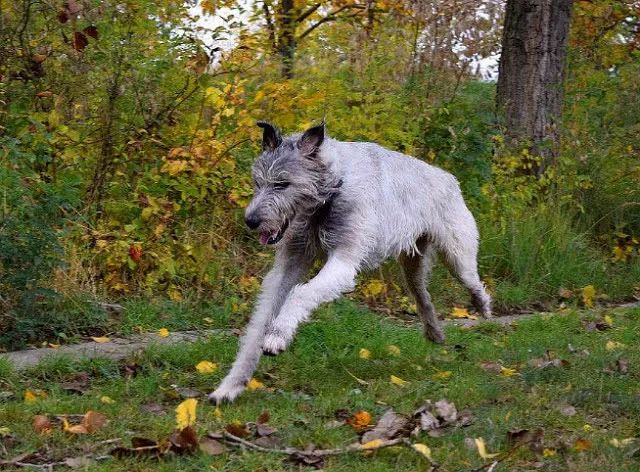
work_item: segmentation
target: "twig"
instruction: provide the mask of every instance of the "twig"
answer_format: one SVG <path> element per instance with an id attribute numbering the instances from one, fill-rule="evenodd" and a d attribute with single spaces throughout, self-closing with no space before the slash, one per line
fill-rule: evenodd
<path id="1" fill-rule="evenodd" d="M 226 443 L 232 446 L 243 447 L 261 452 L 291 455 L 296 455 L 315 458 L 319 458 L 344 454 L 358 452 L 372 451 L 395 446 L 405 446 L 415 451 L 412 444 L 409 439 L 404 437 L 388 440 L 383 440 L 371 447 L 363 448 L 362 444 L 356 443 L 341 448 L 327 449 L 320 449 L 311 451 L 288 447 L 283 449 L 269 448 L 263 447 L 229 433 L 228 431 L 223 431 L 223 438 L 227 440 Z M 420 453 L 421 456 L 428 460 L 431 465 L 431 470 L 435 470 L 440 465 Z"/>

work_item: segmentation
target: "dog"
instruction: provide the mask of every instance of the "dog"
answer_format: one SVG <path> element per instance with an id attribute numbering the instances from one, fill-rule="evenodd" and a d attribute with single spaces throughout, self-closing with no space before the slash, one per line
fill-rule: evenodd
<path id="1" fill-rule="evenodd" d="M 275 247 L 275 262 L 264 279 L 253 315 L 241 340 L 237 357 L 229 373 L 209 398 L 214 402 L 232 401 L 243 392 L 254 372 L 262 354 L 277 355 L 289 347 L 300 323 L 308 319 L 315 308 L 354 289 L 356 275 L 363 269 L 373 269 L 389 258 L 397 258 L 401 264 L 408 289 L 415 300 L 426 338 L 436 343 L 444 343 L 444 333 L 426 286 L 427 278 L 438 253 L 454 275 L 470 291 L 473 306 L 484 317 L 491 318 L 491 300 L 478 274 L 477 259 L 479 236 L 475 220 L 465 204 L 458 182 L 450 173 L 412 157 L 366 142 L 341 142 L 326 136 L 324 122 L 301 133 L 283 137 L 275 126 L 266 122 L 257 122 L 263 131 L 262 152 L 253 165 L 254 196 L 245 212 L 246 225 L 257 232 L 261 244 Z M 303 283 L 315 260 L 321 257 L 327 259 L 315 277 Z"/>

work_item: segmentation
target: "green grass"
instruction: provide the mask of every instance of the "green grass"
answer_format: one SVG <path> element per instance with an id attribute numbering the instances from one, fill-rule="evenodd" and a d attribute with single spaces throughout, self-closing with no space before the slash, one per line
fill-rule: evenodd
<path id="1" fill-rule="evenodd" d="M 291 350 L 278 357 L 263 359 L 256 376 L 272 390 L 247 392 L 232 405 L 222 405 L 222 418 L 213 415 L 214 407 L 199 401 L 197 430 L 217 430 L 232 421 L 251 422 L 264 410 L 271 412 L 270 425 L 277 427 L 284 444 L 303 448 L 311 442 L 320 447 L 336 447 L 357 441 L 357 435 L 349 426 L 327 427 L 337 409 L 368 410 L 376 421 L 387 407 L 408 415 L 425 400 L 446 399 L 472 411 L 476 419 L 472 425 L 436 439 L 422 435 L 413 440 L 428 444 L 443 470 L 470 470 L 484 463 L 475 450 L 465 447 L 465 438 L 484 437 L 489 452 L 508 451 L 507 430 L 544 428 L 544 446 L 557 452 L 553 457 L 542 457 L 522 448 L 500 463 L 496 470 L 530 470 L 532 462 L 543 461 L 547 471 L 589 470 L 639 471 L 640 462 L 627 454 L 634 448 L 618 449 L 609 444 L 609 440 L 640 436 L 640 351 L 636 348 L 640 327 L 640 309 L 615 311 L 612 330 L 587 332 L 582 323 L 601 314 L 572 312 L 522 320 L 506 327 L 488 322 L 471 329 L 448 327 L 446 346 L 427 345 L 415 327 L 401 326 L 345 301 L 323 308 L 313 322 L 303 326 Z M 174 408 L 180 401 L 173 393 L 172 384 L 208 392 L 215 387 L 235 356 L 236 338 L 220 336 L 207 341 L 171 347 L 152 347 L 134 359 L 142 368 L 136 377 L 123 377 L 119 364 L 103 360 L 77 362 L 54 358 L 20 375 L 0 361 L 0 390 L 15 392 L 16 399 L 0 404 L 0 427 L 8 427 L 19 441 L 5 452 L 9 458 L 26 451 L 47 450 L 52 461 L 97 449 L 99 440 L 143 436 L 156 440 L 168 437 L 174 427 Z M 232 450 L 219 457 L 194 456 L 166 457 L 159 462 L 148 459 L 108 460 L 92 466 L 89 470 L 240 471 L 297 469 L 278 455 Z M 407 448 L 392 448 L 369 455 L 355 454 L 329 458 L 326 470 L 353 471 L 424 470 L 427 463 Z M 51 435 L 38 436 L 30 425 L 35 414 L 83 413 L 90 409 L 101 411 L 111 420 L 106 427 L 89 436 L 73 437 L 57 428 Z M 569 363 L 568 367 L 539 369 L 527 366 L 528 360 L 542 356 L 548 349 Z M 74 379 L 80 371 L 90 375 L 91 385 L 84 395 L 66 393 L 59 384 Z M 480 362 L 497 362 L 518 372 L 509 378 L 480 368 Z M 219 363 L 220 369 L 212 375 L 199 375 L 193 365 L 204 359 Z M 621 355 L 630 365 L 627 375 L 602 372 Z M 21 400 L 26 389 L 44 389 L 48 396 L 28 405 Z M 167 414 L 161 417 L 143 412 L 139 407 L 147 402 L 164 404 Z M 573 446 L 577 438 L 589 439 L 593 446 L 585 452 L 576 452 Z M 571 417 L 561 416 L 559 406 L 571 403 L 578 413 Z M 402 388 L 389 383 L 390 374 L 410 382 Z M 605 349 L 609 340 L 627 345 L 618 350 Z M 370 360 L 358 358 L 360 347 L 372 351 Z M 433 380 L 437 371 L 451 371 L 449 379 Z M 400 357 L 386 352 L 390 343 L 400 347 Z M 113 405 L 100 403 L 104 394 L 116 401 Z M 589 350 L 585 358 L 570 351 L 569 343 L 575 351 Z M 365 380 L 369 385 L 360 385 L 353 376 Z"/>

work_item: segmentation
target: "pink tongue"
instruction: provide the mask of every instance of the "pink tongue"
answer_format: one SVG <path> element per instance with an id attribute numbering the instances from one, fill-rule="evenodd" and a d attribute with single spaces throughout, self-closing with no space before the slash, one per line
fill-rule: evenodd
<path id="1" fill-rule="evenodd" d="M 266 245 L 268 242 L 271 236 L 269 232 L 261 232 L 259 238 L 260 243 L 264 245 Z"/>

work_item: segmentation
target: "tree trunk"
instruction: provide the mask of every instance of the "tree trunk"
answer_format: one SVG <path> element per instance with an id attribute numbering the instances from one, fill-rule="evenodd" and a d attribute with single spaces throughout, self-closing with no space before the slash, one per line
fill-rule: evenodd
<path id="1" fill-rule="evenodd" d="M 295 57 L 296 43 L 296 21 L 294 17 L 295 13 L 294 4 L 294 0 L 282 0 L 280 4 L 279 20 L 280 24 L 279 30 L 280 32 L 278 40 L 278 51 L 281 57 L 282 63 L 282 73 L 285 78 L 293 78 L 293 69 Z"/>
<path id="2" fill-rule="evenodd" d="M 562 91 L 572 0 L 507 0 L 497 91 L 497 111 L 505 128 L 508 141 L 513 146 L 528 144 L 533 155 L 542 158 L 531 169 L 539 176 L 556 158 L 559 143 L 558 124 L 561 112 Z"/>

